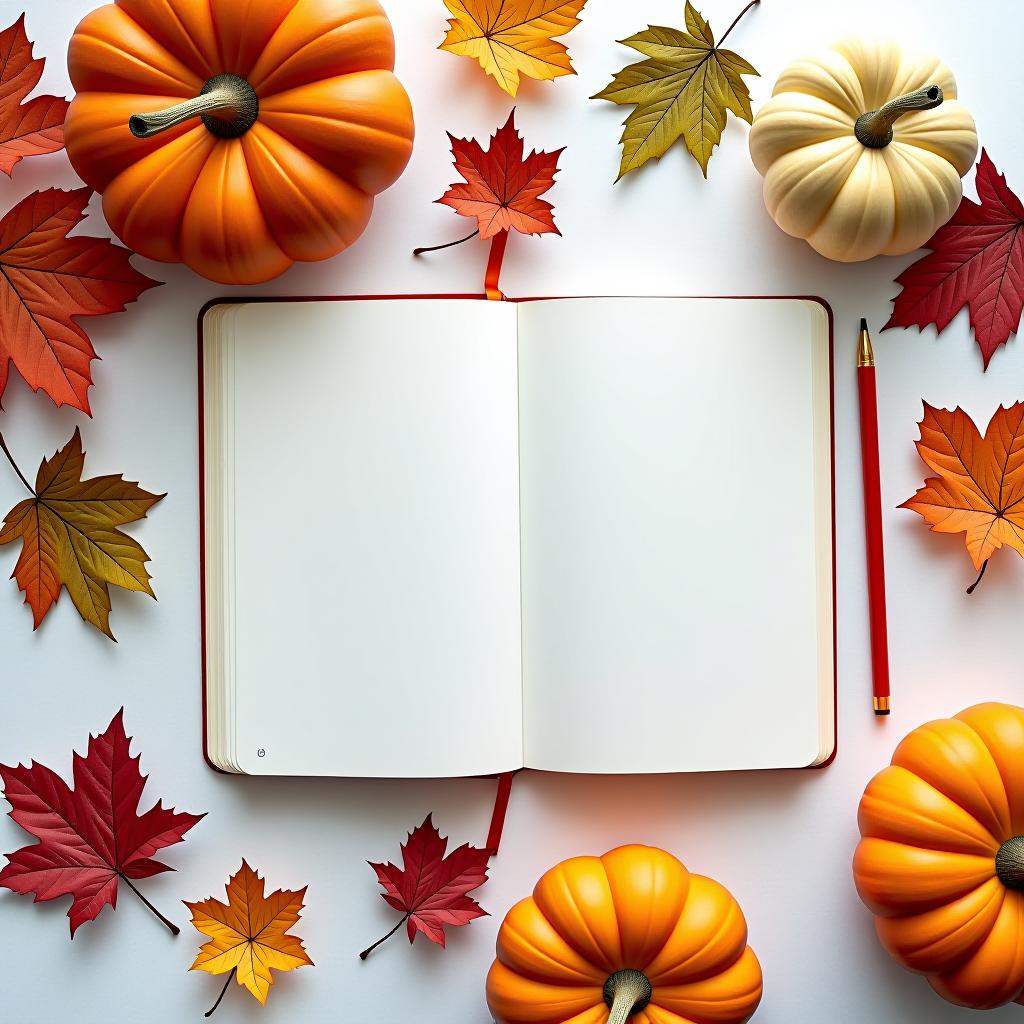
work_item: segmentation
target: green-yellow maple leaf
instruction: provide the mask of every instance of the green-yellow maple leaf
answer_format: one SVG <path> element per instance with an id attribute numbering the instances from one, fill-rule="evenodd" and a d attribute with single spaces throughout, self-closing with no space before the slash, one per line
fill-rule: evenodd
<path id="1" fill-rule="evenodd" d="M 741 76 L 759 74 L 750 64 L 734 52 L 719 47 L 743 14 L 760 0 L 752 0 L 730 26 L 717 46 L 708 23 L 688 0 L 685 9 L 686 31 L 667 27 L 649 26 L 647 30 L 620 41 L 649 58 L 623 68 L 605 89 L 593 97 L 636 107 L 625 120 L 621 140 L 623 151 L 618 179 L 653 158 L 661 157 L 680 137 L 700 166 L 705 177 L 713 149 L 720 141 L 729 110 L 750 124 L 752 117 L 749 91 Z"/>

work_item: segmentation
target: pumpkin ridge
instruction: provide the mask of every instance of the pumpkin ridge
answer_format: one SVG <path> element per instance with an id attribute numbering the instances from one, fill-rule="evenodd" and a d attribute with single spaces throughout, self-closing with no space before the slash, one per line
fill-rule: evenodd
<path id="1" fill-rule="evenodd" d="M 269 225 L 270 221 L 266 208 L 259 196 L 259 189 L 255 187 L 255 179 L 250 165 L 248 147 L 260 147 L 269 161 L 281 172 L 282 176 L 286 178 L 285 169 L 267 141 L 255 134 L 242 143 L 242 152 L 251 177 L 254 181 L 254 192 L 264 217 Z M 291 200 L 302 204 L 303 208 L 310 212 L 332 236 L 346 248 L 351 244 L 351 240 L 341 235 L 302 189 L 293 187 L 290 193 Z M 326 176 L 342 181 L 335 173 L 307 154 L 304 154 L 317 166 L 318 170 Z M 260 129 L 277 136 L 277 132 L 263 124 Z M 366 196 L 358 187 L 346 181 L 342 183 Z"/>
<path id="2" fill-rule="evenodd" d="M 744 923 L 744 942 L 733 956 L 686 976 L 686 980 L 673 982 L 655 979 L 664 979 L 665 975 L 685 971 L 688 964 L 693 962 L 703 949 L 696 950 L 687 960 L 675 965 L 668 971 L 662 971 L 655 975 L 648 974 L 647 967 L 643 968 L 655 990 L 655 996 L 652 1001 L 657 1002 L 656 992 L 659 987 L 670 987 L 701 982 L 717 975 L 735 965 L 742 957 L 747 947 L 745 920 Z M 705 948 L 714 944 L 733 922 L 733 918 L 737 915 L 743 916 L 738 904 L 733 898 L 727 912 L 723 914 L 715 930 L 705 944 Z M 653 957 L 650 963 L 655 962 Z"/>
<path id="3" fill-rule="evenodd" d="M 266 36 L 250 62 L 243 61 L 241 45 L 242 39 L 235 37 L 235 52 L 229 60 L 225 53 L 224 32 L 219 23 L 223 9 L 216 6 L 216 0 L 207 0 L 209 6 L 217 50 L 222 67 L 218 73 L 232 73 L 247 80 L 262 52 L 287 18 L 298 4 L 299 0 L 278 0 L 279 8 L 273 13 L 277 19 L 269 33 L 260 33 Z M 256 18 L 252 11 L 254 0 L 231 0 L 232 4 L 245 4 L 245 10 L 241 11 L 233 6 L 230 11 L 231 19 L 247 27 Z M 238 69 L 233 71 L 232 66 Z"/>
<path id="4" fill-rule="evenodd" d="M 976 917 L 987 911 L 992 904 L 998 902 L 993 915 L 992 922 L 965 951 L 942 967 L 942 973 L 947 974 L 957 971 L 973 958 L 989 938 L 999 916 L 1007 891 L 994 877 L 954 902 L 957 903 L 966 900 L 983 888 L 990 886 L 993 891 L 982 908 L 977 912 Z M 914 951 L 913 957 L 915 962 L 928 957 L 929 953 L 954 936 L 970 928 L 973 920 L 967 920 L 958 925 L 955 929 L 933 943 Z M 908 922 L 936 911 L 932 910 L 917 914 L 912 913 L 888 919 L 894 922 Z M 883 942 L 884 947 L 902 964 L 912 970 L 917 968 L 908 966 L 909 956 L 891 951 L 888 943 Z"/>
<path id="5" fill-rule="evenodd" d="M 184 162 L 180 158 L 173 164 L 169 164 L 159 171 L 141 191 L 136 198 L 131 207 L 123 216 L 120 229 L 127 234 L 134 213 L 140 201 L 150 194 L 152 190 L 162 183 L 167 175 L 180 175 Z M 192 196 L 195 186 L 202 171 L 213 152 L 214 144 L 209 144 L 209 149 L 202 161 L 197 167 L 195 176 L 188 188 L 181 208 L 182 216 L 176 220 L 174 246 L 175 250 L 180 250 L 184 215 Z M 120 171 L 108 183 L 106 192 L 113 190 L 122 176 L 137 165 L 131 164 Z M 198 135 L 192 145 L 202 147 L 205 141 L 205 129 L 203 135 Z M 131 246 L 145 256 L 142 245 Z M 179 139 L 185 140 L 191 133 L 187 133 Z M 148 156 L 155 155 L 158 150 Z M 170 141 L 177 142 L 178 138 Z"/>
<path id="6" fill-rule="evenodd" d="M 912 813 L 914 819 L 932 827 L 937 826 L 963 837 L 966 845 L 977 848 L 986 839 L 988 844 L 981 847 L 984 852 L 976 855 L 994 854 L 1001 842 L 982 822 L 925 779 L 900 765 L 890 765 L 877 774 L 866 790 L 861 805 L 862 810 L 873 819 L 877 818 L 879 809 L 896 798 L 879 796 L 874 790 L 876 783 L 880 785 L 888 773 L 902 773 L 918 785 L 923 787 L 970 820 L 984 835 L 980 838 L 960 828 L 953 826 L 943 818 L 947 812 L 945 807 L 935 809 L 936 814 L 921 809 L 921 802 L 916 798 L 900 799 L 900 808 L 907 813 Z M 934 845 L 935 840 L 927 840 L 927 845 L 922 845 L 904 837 L 900 830 L 900 838 L 893 841 L 923 849 L 934 849 L 953 854 L 965 853 L 975 856 L 975 851 L 952 848 L 951 844 Z M 889 834 L 881 834 L 875 824 L 862 825 L 862 834 L 884 839 L 890 839 Z M 892 782 L 893 787 L 902 788 L 902 782 Z M 891 827 L 889 831 L 895 835 L 898 831 L 896 827 Z M 873 807 L 874 803 L 879 805 L 878 810 Z"/>
<path id="7" fill-rule="evenodd" d="M 163 93 L 156 93 L 147 91 L 149 95 L 170 96 L 187 98 L 194 93 L 196 83 L 201 81 L 200 76 L 190 67 L 150 33 L 116 3 L 115 8 L 144 34 L 152 45 L 165 53 L 176 63 L 195 76 L 197 82 L 187 82 L 174 78 L 164 69 L 142 60 L 137 55 L 122 48 L 115 41 L 93 32 L 81 32 L 83 38 L 89 39 L 94 45 L 129 61 L 135 66 L 155 72 L 179 88 Z M 78 92 L 78 84 L 73 80 L 72 84 Z"/>
<path id="8" fill-rule="evenodd" d="M 844 185 L 857 161 L 861 158 L 861 154 L 851 147 L 847 149 L 840 150 L 828 159 L 827 164 L 839 160 L 850 160 L 849 167 L 844 179 Z M 842 187 L 836 189 L 832 197 L 820 214 L 812 230 L 806 233 L 806 237 L 811 238 L 818 232 L 831 212 L 842 190 Z M 824 143 L 820 141 L 813 145 L 820 145 Z M 831 142 L 836 140 L 827 140 Z"/>
<path id="9" fill-rule="evenodd" d="M 162 3 L 161 16 L 170 16 L 180 31 L 183 40 L 187 41 L 190 47 L 186 54 L 161 42 L 160 44 L 171 53 L 183 64 L 195 73 L 200 80 L 204 81 L 216 73 L 213 66 L 208 62 L 196 43 L 194 30 L 183 22 L 172 0 Z M 119 0 L 111 0 L 112 5 L 116 6 L 122 13 L 136 24 L 142 32 L 155 41 L 158 39 L 158 34 L 154 27 L 147 24 L 133 13 Z M 212 13 L 207 5 L 207 11 L 212 29 Z"/>
<path id="10" fill-rule="evenodd" d="M 1009 802 L 1002 776 L 995 761 L 992 757 L 984 740 L 967 722 L 957 718 L 958 722 L 967 728 L 985 753 L 998 778 L 1003 789 L 1003 794 L 1007 801 L 1007 815 L 1009 812 Z M 949 441 L 953 450 L 964 466 L 965 470 L 982 494 L 986 494 L 981 484 L 974 477 L 971 470 L 963 460 L 960 449 L 948 432 L 940 425 L 936 427 Z M 983 802 L 997 824 L 1001 824 L 999 812 L 992 805 L 988 794 L 972 774 L 971 777 L 973 788 L 980 794 Z M 955 755 L 957 750 L 946 738 L 944 731 L 932 729 L 930 731 L 932 736 L 937 738 L 940 745 L 947 751 Z M 972 811 L 950 794 L 944 793 L 949 799 L 969 815 L 976 817 Z M 931 784 L 931 780 L 919 772 L 914 772 Z M 956 755 L 952 762 L 960 762 L 962 768 L 962 760 Z M 980 822 L 987 830 L 992 832 L 984 822 Z M 924 728 L 935 723 L 929 723 Z M 936 786 L 940 792 L 945 792 Z M 1001 828 L 1000 832 L 1007 831 Z M 1008 821 L 1006 826 L 1008 830 Z M 994 837 L 999 839 L 998 835 Z"/>
<path id="11" fill-rule="evenodd" d="M 365 14 L 356 19 L 341 21 L 308 40 L 298 48 L 287 54 L 280 62 L 259 75 L 249 79 L 249 83 L 260 96 L 264 96 L 265 83 L 279 74 L 285 73 L 290 63 L 300 60 L 304 52 L 321 44 L 326 37 L 342 29 L 346 29 L 364 22 L 381 22 L 390 29 L 390 24 L 385 16 L 378 14 Z M 349 67 L 348 73 L 369 70 L 381 70 L 380 65 L 368 61 L 365 67 Z M 307 81 L 293 84 L 284 89 L 270 89 L 265 95 L 274 95 L 280 92 L 312 83 Z M 283 21 L 275 31 L 265 50 L 284 26 Z M 253 72 L 259 68 L 259 59 L 251 71 Z M 384 70 L 394 70 L 392 59 L 392 67 Z M 310 81 L 316 81 L 321 79 L 315 78 Z"/>

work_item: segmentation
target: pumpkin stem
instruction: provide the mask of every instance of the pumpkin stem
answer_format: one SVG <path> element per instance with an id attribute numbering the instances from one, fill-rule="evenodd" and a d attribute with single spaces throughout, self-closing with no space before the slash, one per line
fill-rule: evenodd
<path id="1" fill-rule="evenodd" d="M 900 116 L 910 112 L 931 109 L 941 104 L 944 98 L 942 90 L 938 85 L 931 85 L 892 99 L 877 110 L 864 113 L 855 122 L 854 130 L 856 138 L 867 148 L 884 148 L 893 140 L 893 125 Z"/>
<path id="2" fill-rule="evenodd" d="M 1024 891 L 1024 836 L 1016 836 L 1006 841 L 999 850 L 996 857 L 996 871 L 999 878 L 1007 888 L 1018 891 Z"/>
<path id="3" fill-rule="evenodd" d="M 259 109 L 259 101 L 254 89 L 245 79 L 233 74 L 220 74 L 208 80 L 198 96 L 164 110 L 131 115 L 127 126 L 136 138 L 148 138 L 198 116 L 211 133 L 221 138 L 236 138 L 248 131 L 257 120 Z"/>
<path id="4" fill-rule="evenodd" d="M 629 1017 L 645 1008 L 650 1001 L 653 993 L 650 981 L 642 972 L 632 969 L 623 969 L 613 973 L 606 981 L 603 990 L 604 1001 L 611 1008 L 606 1024 L 625 1024 Z"/>

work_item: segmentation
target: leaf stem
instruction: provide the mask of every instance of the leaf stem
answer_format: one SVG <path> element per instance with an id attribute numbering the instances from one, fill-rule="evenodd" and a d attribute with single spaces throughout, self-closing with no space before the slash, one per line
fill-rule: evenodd
<path id="1" fill-rule="evenodd" d="M 461 244 L 471 239 L 479 234 L 479 229 L 472 232 L 463 238 L 447 243 L 439 245 L 427 247 L 420 247 L 413 250 L 413 256 L 419 256 L 425 253 L 437 251 Z"/>
<path id="2" fill-rule="evenodd" d="M 138 889 L 126 875 L 119 873 L 119 876 L 125 883 L 136 895 L 149 910 L 166 926 L 172 934 L 176 936 L 180 933 L 180 929 L 160 912 Z"/>
<path id="3" fill-rule="evenodd" d="M 410 914 L 406 913 L 392 929 L 388 933 L 361 952 L 358 957 L 364 961 L 372 951 L 397 932 L 402 925 L 409 919 Z"/>
<path id="4" fill-rule="evenodd" d="M 721 47 L 727 37 L 733 29 L 748 11 L 753 7 L 759 4 L 761 0 L 751 0 L 736 17 L 715 45 L 716 48 Z"/>
<path id="5" fill-rule="evenodd" d="M 237 966 L 231 970 L 221 991 L 214 1005 L 204 1015 L 207 1019 L 214 1013 L 221 1003 L 232 980 L 236 976 Z"/>
<path id="6" fill-rule="evenodd" d="M 0 448 L 3 452 L 11 466 L 23 484 L 32 495 L 36 497 L 36 493 L 16 463 L 1 432 L 0 433 Z"/>
<path id="7" fill-rule="evenodd" d="M 988 559 L 986 559 L 981 568 L 979 575 L 973 584 L 967 588 L 966 593 L 969 595 L 973 593 L 985 574 L 988 563 Z"/>

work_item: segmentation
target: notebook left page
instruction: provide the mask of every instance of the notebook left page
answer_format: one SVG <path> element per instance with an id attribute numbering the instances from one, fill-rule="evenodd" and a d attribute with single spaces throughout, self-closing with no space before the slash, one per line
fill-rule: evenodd
<path id="1" fill-rule="evenodd" d="M 219 330 L 222 386 L 217 397 L 206 383 L 206 437 L 228 437 L 217 464 L 206 468 L 208 492 L 213 473 L 231 497 L 223 528 L 207 519 L 208 597 L 211 545 L 225 544 L 223 592 L 227 615 L 207 607 L 207 630 L 227 621 L 229 635 L 220 637 L 229 657 L 208 659 L 208 687 L 225 686 L 231 763 L 246 774 L 439 777 L 496 773 L 523 764 L 521 702 L 516 312 L 510 304 L 470 300 L 425 299 L 275 302 L 238 305 Z M 211 366 L 210 337 L 204 335 L 204 364 Z"/>

